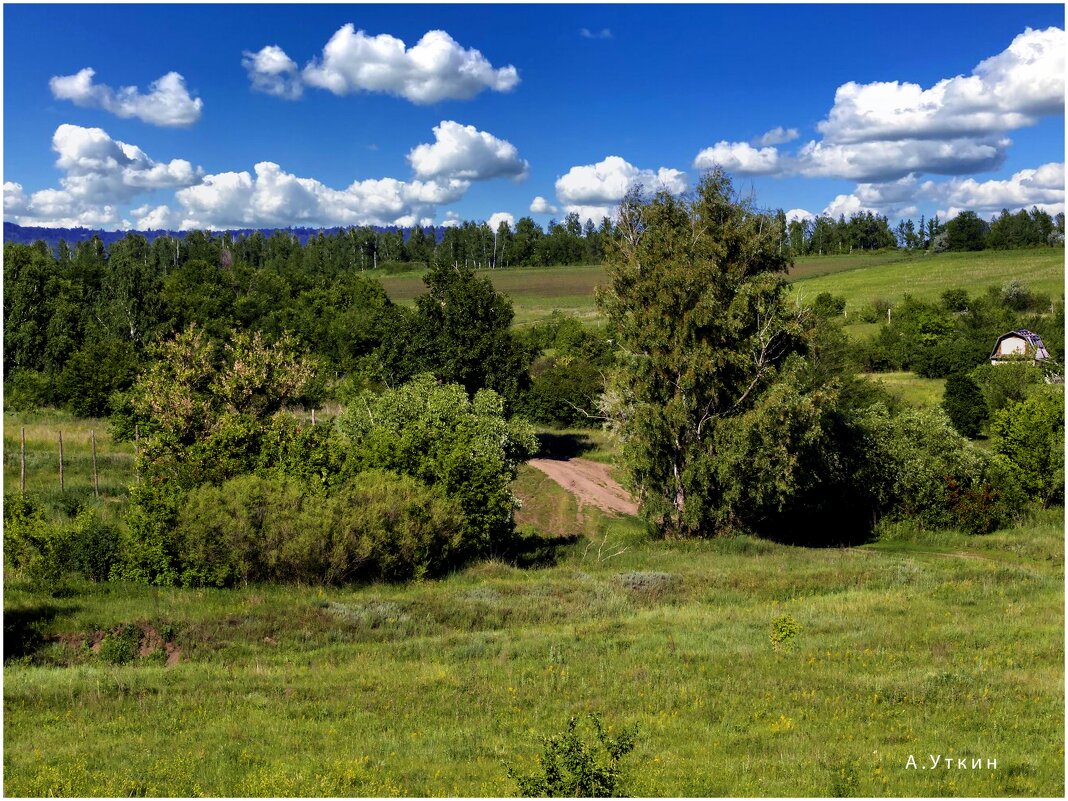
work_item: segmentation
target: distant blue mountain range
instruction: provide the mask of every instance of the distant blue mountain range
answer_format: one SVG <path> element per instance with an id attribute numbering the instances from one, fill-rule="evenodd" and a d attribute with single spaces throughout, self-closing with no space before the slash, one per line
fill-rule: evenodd
<path id="1" fill-rule="evenodd" d="M 191 232 L 164 230 L 140 231 L 110 231 L 82 228 L 54 228 L 22 226 L 4 221 L 3 226 L 3 241 L 22 244 L 31 244 L 43 240 L 53 252 L 61 239 L 71 246 L 79 242 L 89 240 L 95 235 L 107 246 L 131 233 L 140 234 L 150 241 L 163 236 L 183 239 Z M 267 238 L 277 231 L 296 236 L 302 246 L 312 237 L 321 233 L 332 234 L 340 231 L 341 227 L 326 228 L 307 228 L 233 229 L 211 232 L 215 234 L 229 233 L 233 238 L 250 235 L 258 231 Z M 412 228 L 371 226 L 376 232 L 401 231 L 406 241 Z M 444 227 L 434 228 L 437 241 L 443 239 Z"/>

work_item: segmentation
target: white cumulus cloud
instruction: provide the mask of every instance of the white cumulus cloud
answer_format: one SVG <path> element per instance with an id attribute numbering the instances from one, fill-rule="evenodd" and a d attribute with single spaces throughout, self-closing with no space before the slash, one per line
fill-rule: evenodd
<path id="1" fill-rule="evenodd" d="M 1041 116 L 1063 113 L 1065 89 L 1065 32 L 1054 27 L 1041 31 L 1028 28 L 1014 39 L 1006 50 L 977 64 L 971 75 L 943 79 L 926 90 L 916 83 L 901 82 L 847 83 L 839 87 L 830 114 L 817 127 L 827 140 L 841 143 L 988 135 L 1034 124 Z"/>
<path id="2" fill-rule="evenodd" d="M 1020 170 L 1007 179 L 980 181 L 971 178 L 959 179 L 947 182 L 940 187 L 937 193 L 947 208 L 941 214 L 953 216 L 963 210 L 972 210 L 986 217 L 1004 210 L 1015 211 L 1035 206 L 1053 215 L 1064 211 L 1065 183 L 1064 162 L 1044 164 L 1037 168 Z"/>
<path id="3" fill-rule="evenodd" d="M 470 186 L 468 182 L 458 180 L 438 181 L 403 181 L 392 178 L 370 179 L 354 182 L 344 189 L 332 188 L 315 179 L 299 177 L 285 171 L 274 162 L 259 162 L 254 167 L 254 176 L 247 171 L 222 173 L 205 176 L 203 183 L 176 192 L 176 198 L 182 209 L 182 228 L 267 227 L 297 225 L 322 226 L 347 225 L 399 225 L 431 216 L 436 206 L 459 200 Z"/>
<path id="4" fill-rule="evenodd" d="M 784 214 L 788 223 L 797 220 L 804 222 L 810 221 L 816 219 L 816 215 L 802 208 L 796 208 L 788 211 Z"/>
<path id="5" fill-rule="evenodd" d="M 909 140 L 879 141 L 845 144 L 811 141 L 802 147 L 794 160 L 793 170 L 810 177 L 831 177 L 862 181 L 889 181 L 914 173 L 931 173 L 947 175 L 959 175 L 996 169 L 1004 162 L 1007 148 L 1011 143 L 1008 139 L 984 140 L 963 138 L 943 140 Z"/>
<path id="6" fill-rule="evenodd" d="M 782 126 L 778 126 L 753 139 L 752 144 L 757 146 L 764 147 L 787 143 L 796 139 L 800 136 L 797 128 L 785 128 Z"/>
<path id="7" fill-rule="evenodd" d="M 688 179 L 682 171 L 664 167 L 655 170 L 638 168 L 618 156 L 609 156 L 596 164 L 573 167 L 556 181 L 555 186 L 558 199 L 565 204 L 568 212 L 577 211 L 580 206 L 615 207 L 631 187 L 640 184 L 649 192 L 664 190 L 673 194 L 679 194 L 688 190 Z"/>
<path id="8" fill-rule="evenodd" d="M 536 196 L 532 201 L 529 208 L 530 212 L 538 214 L 555 213 L 558 211 L 557 207 L 553 205 L 545 198 L 541 196 Z"/>
<path id="9" fill-rule="evenodd" d="M 172 71 L 152 82 L 147 93 L 142 94 L 137 86 L 127 86 L 116 90 L 107 85 L 94 83 L 95 70 L 87 67 L 72 75 L 52 77 L 49 83 L 53 95 L 56 99 L 69 100 L 82 107 L 98 107 L 123 118 L 134 117 L 153 125 L 167 127 L 182 127 L 191 125 L 200 119 L 204 101 L 190 96 L 182 75 Z"/>
<path id="10" fill-rule="evenodd" d="M 402 97 L 418 104 L 429 104 L 448 99 L 467 100 L 485 90 L 508 92 L 520 82 L 515 66 L 496 68 L 476 49 L 464 48 L 445 31 L 432 29 L 410 48 L 400 39 L 388 34 L 370 35 L 350 24 L 341 27 L 324 46 L 321 57 L 307 64 L 301 74 L 303 83 L 342 95 L 357 92 L 378 92 Z"/>
<path id="11" fill-rule="evenodd" d="M 615 218 L 618 210 L 618 206 L 594 205 L 568 205 L 566 210 L 569 214 L 573 213 L 578 215 L 579 220 L 583 222 L 590 220 L 597 224 L 606 217 Z"/>
<path id="12" fill-rule="evenodd" d="M 526 177 L 529 167 L 528 162 L 520 158 L 516 147 L 510 143 L 472 126 L 446 120 L 433 128 L 435 142 L 431 144 L 420 144 L 407 155 L 416 177 L 425 178 L 452 178 L 475 181 L 504 177 L 519 179 Z"/>
<path id="13" fill-rule="evenodd" d="M 267 45 L 257 52 L 243 51 L 242 65 L 246 70 L 254 90 L 286 99 L 297 99 L 303 94 L 303 88 L 298 65 L 279 46 Z"/>
<path id="14" fill-rule="evenodd" d="M 14 183 L 5 184 L 5 217 L 17 224 L 51 226 L 109 226 L 119 224 L 118 205 L 142 194 L 159 189 L 190 186 L 200 180 L 202 171 L 183 159 L 175 159 L 167 163 L 154 161 L 139 147 L 112 139 L 103 129 L 64 124 L 58 127 L 53 136 L 52 146 L 57 155 L 56 165 L 64 174 L 60 179 L 60 188 L 49 188 L 26 195 L 21 185 Z"/>
<path id="15" fill-rule="evenodd" d="M 507 212 L 496 212 L 488 218 L 487 222 L 489 226 L 493 231 L 497 231 L 501 222 L 507 223 L 510 229 L 514 230 L 515 226 L 515 221 L 513 215 Z"/>
<path id="16" fill-rule="evenodd" d="M 842 212 L 847 218 L 854 212 L 867 210 L 896 219 L 917 215 L 920 204 L 937 206 L 937 215 L 949 219 L 965 210 L 972 210 L 986 219 L 1006 209 L 1011 212 L 1035 207 L 1053 214 L 1064 211 L 1065 176 L 1063 163 L 1048 163 L 1038 167 L 1021 170 L 1006 179 L 977 180 L 969 177 L 959 177 L 939 182 L 932 180 L 921 181 L 913 174 L 894 181 L 859 183 L 851 193 L 838 195 L 825 211 L 836 217 Z"/>
<path id="17" fill-rule="evenodd" d="M 706 169 L 719 166 L 732 173 L 743 175 L 765 175 L 779 173 L 781 169 L 778 150 L 774 147 L 764 147 L 759 150 L 744 142 L 735 142 L 721 141 L 699 152 L 693 163 L 695 169 Z"/>
<path id="18" fill-rule="evenodd" d="M 850 194 L 839 194 L 833 199 L 823 211 L 822 214 L 836 219 L 842 215 L 848 220 L 853 214 L 864 211 L 875 211 L 874 209 L 865 206 L 856 195 Z"/>

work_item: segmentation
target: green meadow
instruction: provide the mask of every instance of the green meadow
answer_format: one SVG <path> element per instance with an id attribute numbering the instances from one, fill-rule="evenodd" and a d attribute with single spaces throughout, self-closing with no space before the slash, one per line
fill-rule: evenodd
<path id="1" fill-rule="evenodd" d="M 1063 796 L 1063 514 L 1040 513 L 1020 528 L 980 538 L 892 529 L 887 540 L 853 549 L 802 549 L 746 538 L 693 542 L 646 541 L 635 522 L 617 518 L 586 518 L 586 538 L 558 547 L 535 567 L 485 561 L 437 582 L 344 588 L 253 586 L 227 591 L 73 584 L 50 596 L 13 583 L 5 591 L 4 772 L 7 795 L 250 795 L 497 796 L 515 793 L 506 768 L 533 770 L 540 736 L 562 731 L 569 716 L 596 711 L 614 728 L 637 723 L 640 733 L 626 788 L 634 795 Z M 89 646 L 125 623 L 172 641 L 170 661 L 162 648 L 114 665 Z M 982 769 L 910 769 L 909 757 L 929 766 L 931 755 L 982 762 Z M 792 639 L 775 646 L 772 624 L 784 614 L 801 626 Z M 551 494 L 527 499 L 528 503 L 560 504 Z"/>
<path id="2" fill-rule="evenodd" d="M 637 725 L 637 747 L 626 759 L 626 791 L 635 796 L 1064 796 L 1064 510 L 1034 510 L 1017 527 L 982 536 L 883 524 L 875 541 L 853 548 L 801 548 L 743 536 L 696 541 L 650 539 L 639 520 L 586 507 L 534 468 L 523 464 L 513 488 L 523 504 L 515 517 L 527 547 L 517 559 L 476 562 L 440 580 L 342 587 L 246 586 L 227 591 L 68 581 L 48 589 L 9 579 L 4 588 L 4 793 L 13 796 L 506 796 L 517 792 L 507 770 L 534 771 L 542 737 L 563 732 L 570 716 L 598 712 L 612 729 Z M 80 504 L 99 504 L 118 522 L 134 474 L 132 444 L 112 441 L 106 422 L 43 412 L 4 415 L 4 490 L 19 492 L 21 431 L 26 431 L 27 489 L 61 517 Z M 1054 297 L 1063 293 L 1063 250 L 897 257 L 892 254 L 799 260 L 793 282 L 809 299 L 826 290 L 863 305 L 874 297 L 937 296 L 944 288 L 998 286 L 1013 277 Z M 604 274 L 595 267 L 497 271 L 489 277 L 514 300 L 519 325 L 545 319 L 556 309 L 594 319 L 593 289 Z M 611 464 L 617 446 L 598 430 L 542 432 L 543 455 L 570 453 Z M 870 376 L 910 405 L 931 406 L 941 402 L 942 382 L 902 372 Z M 408 303 L 423 287 L 417 274 L 386 277 L 389 295 Z M 100 499 L 93 494 L 91 432 L 96 431 Z M 64 492 L 58 486 L 58 431 L 64 434 Z"/>

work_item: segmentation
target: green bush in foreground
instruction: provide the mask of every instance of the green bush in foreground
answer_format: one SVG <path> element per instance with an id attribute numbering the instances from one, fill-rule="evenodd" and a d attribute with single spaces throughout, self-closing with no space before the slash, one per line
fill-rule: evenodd
<path id="1" fill-rule="evenodd" d="M 994 451 L 1007 459 L 1014 468 L 1025 491 L 1046 505 L 1064 500 L 1064 387 L 1048 387 L 1036 392 L 1022 402 L 1011 403 L 994 415 L 990 424 L 990 434 Z"/>
<path id="2" fill-rule="evenodd" d="M 524 777 L 509 767 L 508 774 L 517 784 L 520 797 L 619 797 L 627 795 L 620 761 L 635 748 L 637 730 L 633 727 L 624 729 L 614 738 L 609 736 L 597 714 L 590 714 L 596 740 L 591 744 L 584 743 L 577 731 L 578 718 L 572 716 L 565 733 L 544 738 L 539 772 Z"/>
<path id="3" fill-rule="evenodd" d="M 117 528 L 101 520 L 93 508 L 81 509 L 69 523 L 57 523 L 48 519 L 39 503 L 23 495 L 9 494 L 4 499 L 4 556 L 5 568 L 36 583 L 44 585 L 56 583 L 68 573 L 77 573 L 91 581 L 106 581 L 120 558 L 120 536 Z"/>
<path id="4" fill-rule="evenodd" d="M 180 510 L 174 540 L 180 583 L 187 585 L 229 586 L 237 583 L 276 581 L 337 584 L 357 580 L 405 580 L 439 572 L 449 565 L 459 543 L 464 520 L 457 503 L 412 478 L 382 471 L 368 471 L 331 495 L 311 492 L 292 478 L 240 476 L 217 487 L 206 485 L 191 492 Z"/>
<path id="5" fill-rule="evenodd" d="M 487 553 L 511 540 L 514 532 L 513 512 L 517 504 L 511 488 L 520 461 L 536 450 L 537 442 L 530 427 L 524 421 L 503 419 L 503 398 L 491 390 L 480 390 L 471 399 L 459 384 L 440 384 L 431 376 L 425 374 L 400 387 L 377 396 L 366 393 L 352 402 L 338 423 L 349 444 L 352 470 L 380 468 L 410 476 L 457 501 L 465 519 L 457 558 Z"/>

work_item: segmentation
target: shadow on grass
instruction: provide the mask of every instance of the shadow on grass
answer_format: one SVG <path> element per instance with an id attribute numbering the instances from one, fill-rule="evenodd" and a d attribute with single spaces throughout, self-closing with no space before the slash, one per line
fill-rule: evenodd
<path id="1" fill-rule="evenodd" d="M 840 508 L 800 511 L 767 521 L 758 533 L 763 538 L 785 545 L 815 548 L 853 547 L 870 542 L 874 539 L 874 520 L 870 511 L 861 504 L 853 505 L 844 499 Z"/>
<path id="2" fill-rule="evenodd" d="M 46 603 L 13 609 L 5 609 L 3 615 L 3 662 L 32 655 L 45 642 L 41 629 L 60 614 L 67 614 L 76 610 L 69 606 L 61 606 Z"/>
<path id="3" fill-rule="evenodd" d="M 535 456 L 541 458 L 563 460 L 581 456 L 595 449 L 597 444 L 587 435 L 580 433 L 561 433 L 541 432 L 536 435 L 539 442 L 539 448 Z"/>
<path id="4" fill-rule="evenodd" d="M 500 556 L 520 568 L 533 568 L 552 567 L 559 561 L 562 550 L 577 543 L 582 535 L 576 534 L 557 536 L 549 536 L 533 531 L 519 531 L 508 549 Z"/>

